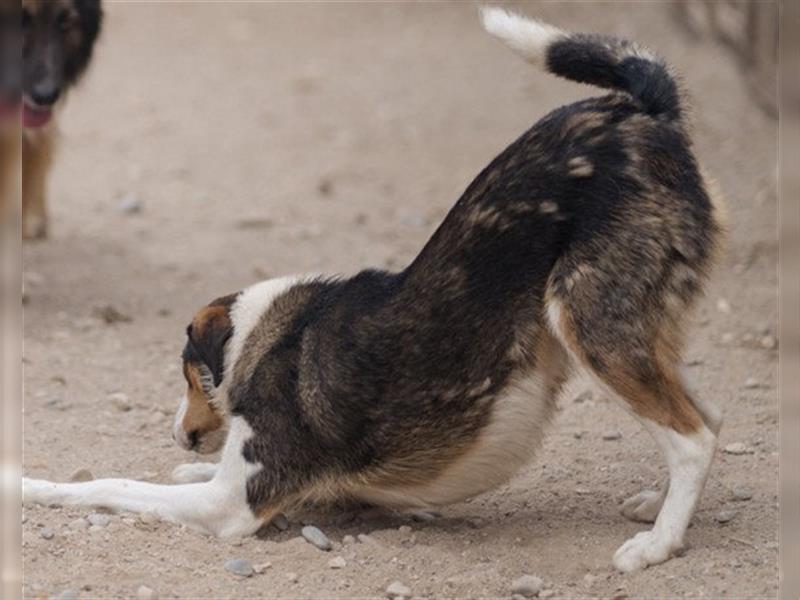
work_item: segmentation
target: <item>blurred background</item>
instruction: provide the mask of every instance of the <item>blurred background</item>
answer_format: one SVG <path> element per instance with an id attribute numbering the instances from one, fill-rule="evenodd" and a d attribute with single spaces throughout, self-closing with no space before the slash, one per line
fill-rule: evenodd
<path id="1" fill-rule="evenodd" d="M 401 4 L 106 3 L 107 19 L 90 73 L 68 100 L 60 125 L 63 134 L 50 185 L 50 239 L 24 246 L 25 473 L 61 481 L 82 467 L 99 477 L 124 475 L 164 482 L 174 465 L 192 458 L 173 446 L 168 430 L 182 384 L 179 357 L 186 322 L 208 300 L 271 276 L 297 272 L 351 273 L 365 267 L 402 268 L 418 251 L 470 181 L 494 156 L 538 119 L 558 106 L 601 92 L 556 79 L 521 61 L 480 29 L 475 6 L 465 3 Z M 777 587 L 776 302 L 776 6 L 770 2 L 594 3 L 516 3 L 515 8 L 566 29 L 620 35 L 652 47 L 674 66 L 691 98 L 696 154 L 728 197 L 730 245 L 695 319 L 687 361 L 698 390 L 723 406 L 728 416 L 720 445 L 745 444 L 747 454 L 721 453 L 689 537 L 689 555 L 626 579 L 612 572 L 609 558 L 617 545 L 640 527 L 618 516 L 618 502 L 662 476 L 658 453 L 638 426 L 597 395 L 567 394 L 559 420 L 538 461 L 501 490 L 448 510 L 439 525 L 415 525 L 412 542 L 400 517 L 382 515 L 325 523 L 332 539 L 369 532 L 381 545 L 347 554 L 349 568 L 334 577 L 317 552 L 293 541 L 296 528 L 234 547 L 169 527 L 115 517 L 108 529 L 93 533 L 71 529 L 80 512 L 29 509 L 23 528 L 26 592 L 36 598 L 71 590 L 85 597 L 129 595 L 145 584 L 166 597 L 232 597 L 271 591 L 284 597 L 349 597 L 379 594 L 390 580 L 401 579 L 419 596 L 503 596 L 511 580 L 526 572 L 542 576 L 558 597 L 773 596 Z M 266 557 L 273 569 L 253 579 L 233 580 L 221 570 L 227 557 Z M 39 534 L 44 526 L 57 533 L 49 540 Z"/>

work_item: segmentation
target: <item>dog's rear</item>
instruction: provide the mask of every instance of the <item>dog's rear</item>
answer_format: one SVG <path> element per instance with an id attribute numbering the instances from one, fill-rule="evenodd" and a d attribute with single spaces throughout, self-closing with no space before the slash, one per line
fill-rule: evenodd
<path id="1" fill-rule="evenodd" d="M 681 328 L 689 308 L 698 295 L 723 231 L 719 211 L 693 157 L 685 125 L 684 98 L 665 65 L 644 49 L 628 42 L 602 36 L 569 34 L 496 8 L 482 11 L 485 28 L 530 61 L 561 77 L 616 90 L 620 93 L 564 108 L 564 126 L 570 128 L 572 156 L 566 160 L 579 191 L 588 190 L 587 201 L 570 211 L 572 238 L 550 272 L 545 299 L 549 325 L 573 358 L 608 394 L 629 408 L 653 436 L 665 455 L 670 477 L 661 492 L 643 492 L 625 503 L 625 515 L 641 521 L 655 520 L 654 528 L 629 540 L 615 553 L 615 565 L 625 572 L 665 560 L 682 546 L 683 536 L 704 485 L 714 452 L 721 419 L 719 412 L 688 389 L 680 374 Z"/>
<path id="2" fill-rule="evenodd" d="M 53 122 L 54 112 L 70 88 L 76 84 L 90 62 L 95 42 L 100 30 L 102 15 L 100 0 L 22 0 L 23 64 L 22 90 L 23 158 L 23 235 L 28 238 L 44 237 L 47 230 L 46 195 L 47 177 L 53 158 L 56 130 Z"/>

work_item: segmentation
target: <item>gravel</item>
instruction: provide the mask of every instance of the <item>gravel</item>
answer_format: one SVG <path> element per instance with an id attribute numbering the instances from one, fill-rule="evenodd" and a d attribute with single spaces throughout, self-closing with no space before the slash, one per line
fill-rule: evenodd
<path id="1" fill-rule="evenodd" d="M 607 432 L 602 435 L 602 439 L 605 441 L 614 441 L 618 440 L 622 438 L 622 434 L 620 432 L 616 431 L 611 431 L 613 432 Z"/>
<path id="2" fill-rule="evenodd" d="M 69 528 L 75 530 L 84 530 L 88 529 L 89 525 L 89 521 L 83 518 L 79 518 L 70 522 L 68 525 Z"/>
<path id="3" fill-rule="evenodd" d="M 78 600 L 80 594 L 75 590 L 69 589 L 61 592 L 56 598 L 58 600 Z"/>
<path id="4" fill-rule="evenodd" d="M 322 531 L 313 525 L 304 526 L 301 531 L 302 536 L 310 543 L 319 549 L 325 551 L 330 551 L 332 548 L 332 543 Z"/>
<path id="5" fill-rule="evenodd" d="M 393 600 L 402 600 L 410 598 L 412 594 L 412 592 L 410 588 L 401 582 L 396 580 L 389 584 L 386 589 L 386 593 L 387 597 Z"/>
<path id="6" fill-rule="evenodd" d="M 132 404 L 127 394 L 120 392 L 113 392 L 115 393 L 109 394 L 108 398 L 115 408 L 121 412 L 129 412 L 132 408 Z"/>
<path id="7" fill-rule="evenodd" d="M 92 513 L 87 517 L 87 521 L 93 526 L 102 527 L 106 527 L 111 521 L 111 516 L 99 513 Z"/>
<path id="8" fill-rule="evenodd" d="M 249 560 L 243 559 L 231 559 L 226 562 L 224 566 L 225 570 L 235 575 L 242 577 L 249 577 L 253 575 L 254 571 L 253 565 Z"/>
<path id="9" fill-rule="evenodd" d="M 351 545 L 356 543 L 356 540 L 354 536 L 347 534 L 349 535 L 345 535 L 342 539 L 342 544 L 345 545 Z"/>
<path id="10" fill-rule="evenodd" d="M 736 486 L 731 490 L 731 494 L 734 500 L 739 501 L 748 501 L 752 499 L 752 492 L 748 489 L 742 486 Z"/>
<path id="11" fill-rule="evenodd" d="M 328 566 L 332 569 L 340 569 L 344 568 L 347 564 L 346 560 L 342 556 L 338 556 L 333 558 L 328 561 Z"/>
<path id="12" fill-rule="evenodd" d="M 139 515 L 139 519 L 143 524 L 148 525 L 153 525 L 159 522 L 159 518 L 154 512 L 150 511 L 146 511 Z"/>
<path id="13" fill-rule="evenodd" d="M 752 377 L 749 378 L 744 381 L 744 387 L 747 389 L 755 389 L 760 387 L 760 384 L 758 380 Z"/>
<path id="14" fill-rule="evenodd" d="M 39 533 L 40 537 L 46 540 L 49 540 L 53 538 L 55 534 L 54 533 L 51 528 L 46 527 L 44 527 L 40 529 Z"/>
<path id="15" fill-rule="evenodd" d="M 531 598 L 538 595 L 543 586 L 543 580 L 537 576 L 529 575 L 523 575 L 511 583 L 511 594 L 518 594 L 526 598 Z"/>

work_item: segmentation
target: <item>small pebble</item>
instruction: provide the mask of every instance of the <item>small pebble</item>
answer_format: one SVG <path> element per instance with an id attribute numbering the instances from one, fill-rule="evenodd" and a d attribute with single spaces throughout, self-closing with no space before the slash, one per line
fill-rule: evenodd
<path id="1" fill-rule="evenodd" d="M 70 476 L 69 481 L 72 482 L 81 482 L 90 481 L 94 479 L 93 475 L 88 469 L 82 468 L 77 470 Z"/>
<path id="2" fill-rule="evenodd" d="M 760 343 L 761 347 L 765 349 L 773 349 L 777 348 L 778 343 L 776 338 L 770 335 L 765 335 L 767 336 L 762 337 L 759 343 Z"/>
<path id="3" fill-rule="evenodd" d="M 386 593 L 387 597 L 393 600 L 404 600 L 410 598 L 412 594 L 412 592 L 410 588 L 399 581 L 394 581 L 388 585 L 386 589 Z"/>
<path id="4" fill-rule="evenodd" d="M 249 577 L 253 575 L 254 569 L 250 561 L 243 559 L 231 559 L 225 563 L 224 568 L 228 571 L 238 576 L 245 577 Z"/>
<path id="5" fill-rule="evenodd" d="M 151 588 L 142 584 L 137 590 L 136 595 L 137 599 L 142 600 L 158 600 L 158 594 Z"/>
<path id="6" fill-rule="evenodd" d="M 728 454 L 736 455 L 753 454 L 754 450 L 741 442 L 737 442 L 726 445 L 723 451 Z"/>
<path id="7" fill-rule="evenodd" d="M 158 516 L 154 512 L 150 511 L 146 511 L 139 515 L 139 519 L 143 524 L 148 525 L 152 525 L 156 524 L 159 520 Z"/>
<path id="8" fill-rule="evenodd" d="M 519 594 L 526 598 L 531 598 L 539 594 L 543 586 L 543 580 L 537 576 L 529 575 L 523 575 L 512 582 L 511 589 L 512 594 Z"/>
<path id="9" fill-rule="evenodd" d="M 332 569 L 341 569 L 345 567 L 347 563 L 345 559 L 341 555 L 333 558 L 328 561 L 328 566 Z"/>
<path id="10" fill-rule="evenodd" d="M 128 412 L 132 409 L 132 405 L 128 396 L 128 395 L 122 392 L 116 392 L 109 395 L 108 398 L 113 405 L 121 412 Z"/>
<path id="11" fill-rule="evenodd" d="M 69 589 L 63 591 L 57 596 L 57 600 L 78 600 L 79 596 L 78 591 Z"/>
<path id="12" fill-rule="evenodd" d="M 725 523 L 729 522 L 736 516 L 737 512 L 733 510 L 721 510 L 715 517 L 716 521 L 720 523 Z"/>
<path id="13" fill-rule="evenodd" d="M 292 572 L 288 572 L 286 575 L 287 580 L 292 583 L 296 583 L 299 579 L 299 577 L 297 573 Z"/>
<path id="14" fill-rule="evenodd" d="M 284 514 L 280 513 L 273 518 L 271 522 L 278 530 L 282 531 L 286 531 L 289 527 L 289 522 L 287 518 Z"/>
<path id="15" fill-rule="evenodd" d="M 369 535 L 365 534 L 358 534 L 357 538 L 359 542 L 366 544 L 375 545 L 380 546 L 380 543 L 376 539 Z"/>
<path id="16" fill-rule="evenodd" d="M 89 526 L 89 522 L 85 519 L 81 518 L 73 521 L 69 523 L 68 528 L 76 530 L 86 530 Z"/>
<path id="17" fill-rule="evenodd" d="M 141 212 L 143 204 L 140 198 L 133 193 L 128 193 L 122 197 L 118 203 L 117 208 L 120 213 L 129 215 Z"/>
<path id="18" fill-rule="evenodd" d="M 733 499 L 739 501 L 747 501 L 752 499 L 752 493 L 746 488 L 739 486 L 732 488 L 731 492 Z"/>
<path id="19" fill-rule="evenodd" d="M 551 589 L 547 589 L 541 591 L 538 596 L 540 598 L 545 599 L 553 597 L 555 595 L 555 591 Z"/>
<path id="20" fill-rule="evenodd" d="M 345 535 L 342 539 L 342 544 L 345 545 L 351 545 L 357 542 L 354 536 L 350 535 Z"/>
<path id="21" fill-rule="evenodd" d="M 262 573 L 266 570 L 272 567 L 272 563 L 268 561 L 268 562 L 258 564 L 253 567 L 255 573 L 260 574 Z"/>
<path id="22" fill-rule="evenodd" d="M 432 511 L 416 511 L 411 514 L 413 520 L 419 522 L 430 522 L 435 520 L 441 517 L 440 513 Z"/>
<path id="23" fill-rule="evenodd" d="M 331 542 L 321 530 L 316 527 L 308 524 L 307 526 L 303 527 L 301 531 L 302 536 L 310 543 L 319 549 L 325 551 L 329 551 L 333 548 Z"/>
<path id="24" fill-rule="evenodd" d="M 751 377 L 747 379 L 744 383 L 744 387 L 747 389 L 754 389 L 760 387 L 760 385 L 757 379 Z"/>
<path id="25" fill-rule="evenodd" d="M 54 533 L 51 529 L 47 527 L 44 527 L 40 529 L 39 534 L 43 539 L 48 540 L 52 539 L 54 537 Z"/>
<path id="26" fill-rule="evenodd" d="M 597 577 L 591 574 L 592 573 L 587 573 L 584 577 L 583 579 L 584 583 L 587 587 L 591 587 L 595 582 L 597 578 Z"/>
<path id="27" fill-rule="evenodd" d="M 612 432 L 607 432 L 602 435 L 602 439 L 605 441 L 613 441 L 621 439 L 622 436 L 620 432 L 616 431 Z"/>
<path id="28" fill-rule="evenodd" d="M 111 517 L 107 515 L 98 513 L 91 513 L 87 518 L 88 522 L 93 526 L 101 527 L 106 527 L 111 521 Z"/>

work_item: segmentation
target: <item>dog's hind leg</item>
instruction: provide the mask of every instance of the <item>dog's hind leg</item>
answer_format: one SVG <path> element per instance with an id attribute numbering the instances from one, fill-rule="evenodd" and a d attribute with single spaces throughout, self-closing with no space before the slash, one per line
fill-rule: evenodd
<path id="1" fill-rule="evenodd" d="M 210 481 L 175 485 L 165 485 L 122 479 L 105 479 L 76 483 L 58 483 L 23 478 L 23 502 L 31 503 L 102 507 L 117 511 L 128 511 L 136 513 L 152 512 L 163 519 L 222 537 L 234 537 L 250 535 L 274 515 L 269 511 L 261 511 L 255 515 L 247 501 L 247 480 L 260 469 L 260 465 L 247 462 L 242 455 L 243 443 L 249 435 L 249 428 L 240 417 L 232 419 L 231 430 L 218 470 Z"/>
<path id="2" fill-rule="evenodd" d="M 565 268 L 553 276 L 547 295 L 547 316 L 551 327 L 573 358 L 608 395 L 622 403 L 651 434 L 662 451 L 668 467 L 669 481 L 661 491 L 639 493 L 623 505 L 623 513 L 630 518 L 643 521 L 656 520 L 653 529 L 638 534 L 621 546 L 614 556 L 614 564 L 621 571 L 628 572 L 665 561 L 682 549 L 684 535 L 703 489 L 714 454 L 721 418 L 715 408 L 707 403 L 699 404 L 687 389 L 679 370 L 679 320 L 687 305 L 674 296 L 671 277 L 686 277 L 685 266 L 667 265 L 657 271 L 669 282 L 659 295 L 649 283 L 641 285 L 648 270 L 637 267 L 620 275 L 620 262 L 613 268 L 582 263 L 576 273 Z"/>

